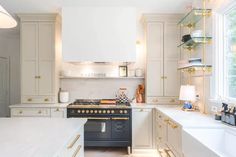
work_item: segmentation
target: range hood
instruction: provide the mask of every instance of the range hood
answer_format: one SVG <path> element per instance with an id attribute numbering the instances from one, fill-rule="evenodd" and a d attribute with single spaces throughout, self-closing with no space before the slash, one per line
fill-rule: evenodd
<path id="1" fill-rule="evenodd" d="M 62 10 L 62 48 L 63 60 L 66 62 L 136 62 L 136 12 L 135 8 L 131 7 L 63 7 Z"/>

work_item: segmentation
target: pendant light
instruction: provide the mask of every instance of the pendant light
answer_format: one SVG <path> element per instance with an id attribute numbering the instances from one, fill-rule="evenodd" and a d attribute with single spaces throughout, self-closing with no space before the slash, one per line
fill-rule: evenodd
<path id="1" fill-rule="evenodd" d="M 17 26 L 17 22 L 16 21 L 4 8 L 0 5 L 0 28 L 12 28 Z"/>

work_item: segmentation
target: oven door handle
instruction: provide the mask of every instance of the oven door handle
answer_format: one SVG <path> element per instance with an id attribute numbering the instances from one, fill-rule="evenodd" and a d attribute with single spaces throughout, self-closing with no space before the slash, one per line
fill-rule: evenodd
<path id="1" fill-rule="evenodd" d="M 110 120 L 110 118 L 102 117 L 84 117 L 87 118 L 89 120 Z"/>
<path id="2" fill-rule="evenodd" d="M 129 117 L 113 117 L 112 120 L 129 120 Z"/>

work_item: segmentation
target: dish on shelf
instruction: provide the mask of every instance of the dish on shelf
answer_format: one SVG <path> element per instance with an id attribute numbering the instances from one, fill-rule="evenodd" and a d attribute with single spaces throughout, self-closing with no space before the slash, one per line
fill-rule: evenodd
<path id="1" fill-rule="evenodd" d="M 191 37 L 191 39 L 187 40 L 189 41 L 184 42 L 177 46 L 179 47 L 183 47 L 185 49 L 190 49 L 190 50 L 196 47 L 197 45 L 202 44 L 206 44 L 211 42 L 212 37 Z"/>

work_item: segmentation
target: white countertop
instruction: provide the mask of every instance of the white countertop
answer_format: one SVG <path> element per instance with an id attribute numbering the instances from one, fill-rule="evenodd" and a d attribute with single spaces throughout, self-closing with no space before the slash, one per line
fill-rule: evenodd
<path id="1" fill-rule="evenodd" d="M 28 107 L 37 108 L 54 108 L 52 107 L 59 108 L 65 108 L 71 103 L 56 103 L 54 104 L 17 104 L 11 105 L 8 107 L 13 108 L 13 107 L 16 108 L 30 108 Z"/>
<path id="2" fill-rule="evenodd" d="M 65 119 L 57 118 L 53 119 L 49 118 L 0 118 L 0 156 L 5 157 L 52 157 L 63 147 L 86 122 L 86 119 Z"/>
<path id="3" fill-rule="evenodd" d="M 180 106 L 174 105 L 176 106 L 164 105 L 157 105 L 156 108 L 172 119 L 177 123 L 181 125 L 183 128 L 188 127 L 215 127 L 226 126 L 220 121 L 216 121 L 213 116 L 209 115 L 203 114 L 197 111 L 183 111 Z"/>

